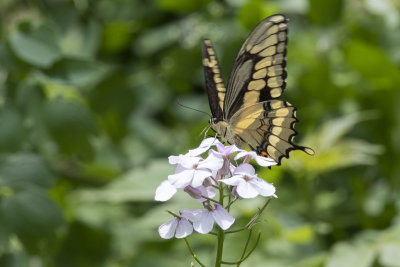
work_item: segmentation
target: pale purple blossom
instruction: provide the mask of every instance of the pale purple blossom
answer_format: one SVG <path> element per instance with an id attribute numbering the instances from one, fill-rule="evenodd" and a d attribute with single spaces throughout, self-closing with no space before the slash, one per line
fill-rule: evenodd
<path id="1" fill-rule="evenodd" d="M 231 165 L 230 160 L 231 154 L 235 153 L 241 150 L 234 145 L 226 146 L 225 146 L 221 143 L 217 143 L 216 145 L 217 151 L 213 150 L 209 150 L 210 155 L 211 153 L 218 157 L 222 158 L 224 161 L 223 167 L 219 170 L 217 176 L 221 176 L 222 175 L 224 176 L 229 174 L 230 166 Z"/>
<path id="2" fill-rule="evenodd" d="M 235 222 L 235 218 L 227 211 L 220 205 L 214 202 L 214 209 L 208 202 L 208 207 L 204 210 L 196 209 L 198 210 L 186 210 L 182 212 L 189 220 L 193 222 L 193 226 L 194 230 L 200 233 L 204 234 L 209 233 L 212 229 L 215 221 L 223 230 L 227 229 Z"/>
<path id="3" fill-rule="evenodd" d="M 186 218 L 182 216 L 180 217 L 175 217 L 160 226 L 158 230 L 160 236 L 165 239 L 169 239 L 173 237 L 174 236 L 177 238 L 184 238 L 191 234 L 193 231 L 193 226 L 191 222 Z"/>
<path id="4" fill-rule="evenodd" d="M 216 145 L 217 151 L 216 153 L 220 155 L 222 156 L 220 157 L 228 158 L 229 161 L 229 159 L 231 154 L 242 150 L 238 148 L 234 145 L 225 146 L 221 143 L 217 143 Z"/>
<path id="5" fill-rule="evenodd" d="M 177 166 L 174 174 L 168 176 L 168 180 L 164 181 L 157 187 L 156 191 L 155 200 L 160 201 L 167 201 L 176 193 L 178 189 L 182 189 L 192 197 L 203 203 L 204 209 L 182 210 L 179 216 L 174 214 L 174 217 L 159 227 L 159 233 L 162 238 L 168 239 L 173 237 L 180 238 L 184 238 L 191 234 L 194 230 L 199 233 L 205 234 L 211 232 L 215 222 L 221 229 L 226 230 L 234 223 L 235 219 L 230 213 L 219 204 L 212 202 L 216 195 L 216 188 L 220 187 L 222 183 L 232 186 L 223 188 L 224 194 L 230 194 L 236 198 L 253 198 L 259 195 L 267 197 L 277 197 L 275 194 L 275 187 L 255 175 L 255 170 L 248 162 L 252 157 L 261 166 L 271 166 L 277 163 L 273 160 L 265 157 L 259 156 L 253 151 L 249 152 L 238 148 L 235 145 L 225 146 L 215 138 L 206 138 L 198 148 L 191 150 L 187 153 L 169 157 L 169 163 L 178 165 Z M 231 163 L 231 156 L 236 153 L 235 160 L 244 158 L 239 166 Z M 208 156 L 204 159 L 202 157 L 208 150 Z M 211 149 L 214 145 L 216 149 Z"/>
<path id="6" fill-rule="evenodd" d="M 176 188 L 183 188 L 191 184 L 194 187 L 199 187 L 203 182 L 206 178 L 212 176 L 214 170 L 219 170 L 223 165 L 223 159 L 220 158 L 211 153 L 207 158 L 203 160 L 202 158 L 196 157 L 192 157 L 188 156 L 181 159 L 179 164 L 184 168 L 179 172 L 168 176 L 168 179 L 172 185 Z"/>
<path id="7" fill-rule="evenodd" d="M 232 186 L 236 186 L 236 193 L 242 198 L 253 198 L 259 195 L 267 197 L 274 196 L 272 197 L 277 197 L 275 194 L 275 187 L 271 184 L 268 183 L 255 175 L 255 171 L 253 167 L 249 164 L 243 163 L 236 168 L 231 178 L 220 180 L 224 183 Z"/>

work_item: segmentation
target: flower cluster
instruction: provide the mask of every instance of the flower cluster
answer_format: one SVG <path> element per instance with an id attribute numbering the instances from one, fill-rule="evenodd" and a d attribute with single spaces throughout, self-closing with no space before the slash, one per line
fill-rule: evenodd
<path id="1" fill-rule="evenodd" d="M 203 209 L 183 209 L 178 215 L 172 212 L 168 212 L 174 217 L 159 227 L 159 233 L 162 238 L 168 239 L 174 236 L 177 238 L 185 238 L 194 231 L 204 234 L 209 233 L 212 229 L 215 222 L 221 229 L 226 230 L 234 223 L 235 219 L 229 212 L 230 205 L 237 199 L 253 198 L 259 195 L 266 197 L 277 197 L 275 194 L 275 187 L 271 184 L 256 176 L 254 167 L 248 163 L 250 159 L 254 159 L 258 165 L 265 167 L 274 165 L 277 163 L 271 159 L 259 156 L 253 151 L 250 152 L 240 149 L 233 145 L 225 146 L 214 138 L 208 138 L 202 141 L 198 148 L 191 150 L 185 155 L 173 156 L 169 157 L 169 164 L 177 164 L 175 174 L 169 175 L 167 180 L 163 181 L 158 187 L 156 191 L 155 200 L 160 201 L 167 201 L 176 193 L 178 189 L 182 189 L 191 197 L 202 203 Z M 229 203 L 224 207 L 224 197 L 229 196 Z M 219 200 L 213 200 L 217 196 L 216 191 L 219 192 Z M 232 157 L 236 164 L 232 164 L 231 159 Z M 206 158 L 202 157 L 206 153 Z M 241 161 L 238 165 L 237 161 Z"/>

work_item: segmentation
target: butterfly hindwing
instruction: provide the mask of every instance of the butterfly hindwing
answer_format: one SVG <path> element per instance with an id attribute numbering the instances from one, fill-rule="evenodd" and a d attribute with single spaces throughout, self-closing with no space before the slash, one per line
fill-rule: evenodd
<path id="1" fill-rule="evenodd" d="M 277 98 L 281 95 L 286 86 L 286 57 L 287 35 L 288 25 L 285 16 L 278 14 L 269 17 L 260 22 L 251 33 L 242 46 L 235 61 L 228 84 L 227 89 L 224 106 L 224 117 L 228 119 L 234 115 L 240 108 L 264 101 Z"/>
<path id="2" fill-rule="evenodd" d="M 211 44 L 210 40 L 204 40 L 202 46 L 202 55 L 204 72 L 209 101 L 211 111 L 214 118 L 222 119 L 223 112 L 224 106 L 224 101 L 226 90 L 222 79 L 220 70 L 215 52 Z"/>
<path id="3" fill-rule="evenodd" d="M 312 150 L 308 148 L 293 144 L 293 138 L 297 133 L 294 129 L 294 124 L 298 121 L 295 115 L 297 109 L 286 101 L 276 100 L 270 100 L 245 107 L 240 110 L 231 118 L 230 122 L 235 134 L 239 136 L 242 141 L 247 144 L 260 155 L 269 157 L 274 159 L 279 165 L 283 157 L 288 158 L 290 150 L 302 150 L 309 154 L 313 154 Z"/>

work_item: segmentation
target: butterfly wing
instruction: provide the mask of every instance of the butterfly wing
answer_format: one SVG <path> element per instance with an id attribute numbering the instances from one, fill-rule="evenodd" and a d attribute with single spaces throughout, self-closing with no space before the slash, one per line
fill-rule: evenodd
<path id="1" fill-rule="evenodd" d="M 271 100 L 244 107 L 234 114 L 230 121 L 231 125 L 234 129 L 234 133 L 245 143 L 247 144 L 260 155 L 269 157 L 273 159 L 280 165 L 282 158 L 288 158 L 291 150 L 301 150 L 313 156 L 314 152 L 311 148 L 295 145 L 292 140 L 297 133 L 294 129 L 294 124 L 298 121 L 295 115 L 296 108 L 287 102 L 279 100 Z"/>
<path id="2" fill-rule="evenodd" d="M 223 113 L 225 119 L 229 119 L 241 108 L 260 102 L 280 97 L 286 85 L 285 79 L 287 75 L 286 68 L 286 61 L 287 29 L 288 29 L 287 20 L 284 15 L 278 14 L 266 18 L 257 25 L 243 44 L 235 61 L 227 87 L 227 93 L 225 97 Z"/>
<path id="3" fill-rule="evenodd" d="M 204 40 L 202 46 L 202 55 L 204 72 L 210 107 L 213 117 L 221 120 L 223 116 L 224 102 L 226 90 L 222 79 L 218 61 L 216 57 L 215 52 L 211 44 L 210 40 Z"/>

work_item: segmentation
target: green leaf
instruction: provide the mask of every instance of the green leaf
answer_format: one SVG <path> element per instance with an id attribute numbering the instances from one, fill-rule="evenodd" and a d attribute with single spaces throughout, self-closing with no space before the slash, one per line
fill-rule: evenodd
<path id="1" fill-rule="evenodd" d="M 397 90 L 400 82 L 400 71 L 397 66 L 392 63 L 384 52 L 378 47 L 359 40 L 352 40 L 345 48 L 345 54 L 349 64 L 363 75 L 365 79 L 371 81 L 374 85 L 376 89 L 388 89 Z"/>
<path id="2" fill-rule="evenodd" d="M 8 246 L 10 236 L 10 232 L 4 221 L 3 214 L 0 213 L 0 251 L 0 255 L 2 255 L 6 250 Z M 2 265 L 0 264 L 0 266 L 4 266 Z M 0 262 L 1 264 L 1 259 Z"/>
<path id="3" fill-rule="evenodd" d="M 326 25 L 337 23 L 341 18 L 342 8 L 343 4 L 343 0 L 327 0 L 323 1 L 317 0 L 309 0 L 310 5 L 309 12 L 309 17 L 312 22 L 317 24 Z"/>
<path id="4" fill-rule="evenodd" d="M 376 183 L 371 186 L 369 191 L 367 195 L 368 195 L 368 197 L 364 199 L 363 207 L 365 212 L 370 216 L 375 217 L 382 213 L 388 201 L 387 196 L 390 195 L 390 189 L 387 185 L 387 184 L 382 181 Z"/>
<path id="5" fill-rule="evenodd" d="M 4 127 L 0 127 L 0 151 L 4 152 L 7 151 L 12 151 L 16 150 L 20 147 L 24 140 L 24 130 L 23 123 L 22 119 L 20 115 L 15 109 L 6 108 L 0 111 L 0 120 L 3 126 Z"/>
<path id="6" fill-rule="evenodd" d="M 290 242 L 295 243 L 305 244 L 310 243 L 313 241 L 315 234 L 314 230 L 310 224 L 306 224 L 290 229 L 286 232 L 286 237 Z"/>
<path id="7" fill-rule="evenodd" d="M 303 161 L 303 167 L 308 170 L 309 174 L 319 174 L 337 169 L 355 165 L 373 165 L 376 161 L 376 155 L 382 154 L 383 147 L 380 145 L 371 144 L 361 139 L 348 138 L 344 137 L 354 128 L 356 124 L 363 120 L 370 119 L 375 117 L 375 113 L 371 112 L 363 112 L 361 113 L 354 113 L 341 117 L 326 121 L 319 129 L 305 139 L 304 143 L 311 147 L 316 151 L 315 156 L 310 157 L 304 153 L 296 152 L 299 156 L 296 155 L 296 159 L 293 159 L 287 163 L 293 171 L 298 172 L 298 164 L 297 160 Z"/>
<path id="8" fill-rule="evenodd" d="M 3 253 L 1 254 L 0 259 L 0 266 L 5 267 L 27 267 L 29 266 L 28 262 L 28 258 L 27 253 L 26 253 L 23 251 L 12 251 L 14 252 Z"/>
<path id="9" fill-rule="evenodd" d="M 109 249 L 112 242 L 110 234 L 106 231 L 88 226 L 80 222 L 73 222 L 69 228 L 68 234 L 61 247 L 60 252 L 57 256 L 57 266 L 65 267 L 74 266 L 102 266 L 108 255 Z"/>
<path id="10" fill-rule="evenodd" d="M 238 17 L 239 21 L 247 28 L 249 29 L 253 29 L 259 22 L 268 16 L 277 12 L 275 4 L 271 3 L 267 3 L 266 1 L 256 0 L 251 0 L 246 3 L 240 10 Z"/>
<path id="11" fill-rule="evenodd" d="M 158 6 L 163 10 L 175 12 L 179 13 L 184 12 L 188 12 L 197 10 L 203 6 L 204 6 L 210 2 L 212 1 L 210 0 L 194 0 L 190 1 L 182 0 L 158 0 Z"/>
<path id="12" fill-rule="evenodd" d="M 44 72 L 48 79 L 52 80 L 55 82 L 60 83 L 66 85 L 78 86 L 79 87 L 94 86 L 105 78 L 111 69 L 109 66 L 101 62 L 97 62 L 89 60 L 71 59 L 62 59 L 55 64 L 50 70 Z"/>
<path id="13" fill-rule="evenodd" d="M 64 222 L 60 208 L 46 195 L 44 191 L 32 187 L 28 190 L 20 191 L 11 196 L 4 198 L 1 204 L 1 209 L 6 225 L 15 232 L 24 243 L 30 247 L 35 246 L 40 240 L 54 236 L 55 232 Z"/>
<path id="14" fill-rule="evenodd" d="M 55 178 L 48 168 L 43 160 L 38 155 L 32 154 L 16 154 L 18 155 L 11 156 L 7 158 L 0 163 L 0 185 L 3 186 L 10 187 L 14 189 L 19 189 L 23 187 L 35 185 L 44 188 L 49 188 L 53 183 Z"/>
<path id="15" fill-rule="evenodd" d="M 91 20 L 85 25 L 81 25 L 76 22 L 67 29 L 65 33 L 61 36 L 59 41 L 63 54 L 69 57 L 81 59 L 93 59 L 95 56 L 98 49 L 100 43 L 101 33 L 101 28 L 97 22 Z"/>
<path id="16" fill-rule="evenodd" d="M 45 105 L 43 111 L 43 118 L 48 130 L 52 136 L 57 142 L 63 152 L 70 155 L 79 154 L 87 157 L 91 157 L 93 152 L 89 137 L 96 133 L 96 127 L 94 119 L 89 109 L 82 104 L 76 101 L 64 100 L 60 98 L 56 98 L 48 101 Z"/>
<path id="17" fill-rule="evenodd" d="M 373 246 L 369 246 L 365 244 L 351 245 L 343 243 L 337 243 L 334 247 L 333 252 L 328 258 L 325 267 L 349 266 L 356 267 L 369 267 L 373 264 L 376 254 L 375 248 Z"/>
<path id="18" fill-rule="evenodd" d="M 11 36 L 10 41 L 11 47 L 16 55 L 22 60 L 38 67 L 43 67 L 45 68 L 50 66 L 57 60 L 61 58 L 61 51 L 56 42 L 57 39 L 55 34 L 50 28 L 42 26 L 38 28 L 31 31 L 24 32 L 22 31 L 18 31 Z"/>
<path id="19" fill-rule="evenodd" d="M 12 52 L 8 46 L 2 43 L 0 43 L 0 60 L 1 64 L 0 67 L 0 71 L 5 70 L 10 72 L 13 71 L 17 71 L 19 70 L 18 67 L 17 59 Z"/>
<path id="20" fill-rule="evenodd" d="M 109 53 L 113 53 L 121 51 L 128 47 L 130 43 L 132 37 L 132 33 L 133 23 L 130 21 L 112 21 L 105 25 L 103 31 L 102 50 L 103 50 Z"/>
<path id="21" fill-rule="evenodd" d="M 166 179 L 169 174 L 173 174 L 174 170 L 174 166 L 171 166 L 166 159 L 162 160 L 155 160 L 146 166 L 138 169 L 136 168 L 127 173 L 123 176 L 117 179 L 102 189 L 82 190 L 76 195 L 73 196 L 73 199 L 84 201 L 104 201 L 113 203 L 117 203 L 135 201 L 153 201 L 154 199 L 155 191 L 157 187 L 162 181 Z"/>

